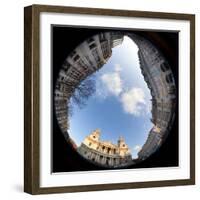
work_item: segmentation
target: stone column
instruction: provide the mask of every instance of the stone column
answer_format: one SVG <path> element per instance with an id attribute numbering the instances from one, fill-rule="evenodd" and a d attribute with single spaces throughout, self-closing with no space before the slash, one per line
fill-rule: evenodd
<path id="1" fill-rule="evenodd" d="M 99 157 L 99 163 L 103 164 L 102 163 L 102 161 L 103 157 L 102 159 L 100 155 Z"/>
<path id="2" fill-rule="evenodd" d="M 114 160 L 113 162 L 113 158 L 111 158 L 111 166 L 113 166 Z"/>
<path id="3" fill-rule="evenodd" d="M 96 154 L 95 159 L 96 162 L 99 162 L 99 156 L 100 155 Z"/>
<path id="4" fill-rule="evenodd" d="M 102 161 L 103 159 L 103 164 L 106 164 L 106 157 L 103 157 Z"/>
<path id="5" fill-rule="evenodd" d="M 93 152 L 92 151 L 91 154 L 91 161 L 95 156 Z"/>

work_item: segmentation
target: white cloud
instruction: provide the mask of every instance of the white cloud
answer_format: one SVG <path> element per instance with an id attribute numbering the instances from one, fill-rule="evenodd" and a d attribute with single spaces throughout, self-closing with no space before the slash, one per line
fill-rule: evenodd
<path id="1" fill-rule="evenodd" d="M 115 64 L 114 70 L 116 71 L 114 72 L 118 72 L 122 71 L 122 68 L 120 64 Z"/>
<path id="2" fill-rule="evenodd" d="M 104 74 L 101 76 L 101 80 L 106 87 L 106 88 L 110 94 L 117 96 L 122 92 L 122 81 L 119 73 L 117 72 L 114 72 L 110 73 Z"/>
<path id="3" fill-rule="evenodd" d="M 134 148 L 134 152 L 135 151 L 139 152 L 140 151 L 142 147 L 140 145 L 136 145 Z"/>
<path id="4" fill-rule="evenodd" d="M 104 74 L 100 76 L 100 80 L 97 82 L 98 86 L 98 90 L 96 92 L 97 96 L 101 98 L 99 99 L 104 99 L 111 95 L 115 96 L 118 98 L 122 105 L 123 110 L 127 113 L 135 116 L 139 116 L 145 113 L 149 113 L 150 111 L 150 107 L 147 103 L 145 99 L 145 94 L 142 88 L 133 87 L 125 90 L 125 86 L 122 80 L 121 75 L 122 68 L 121 68 L 120 64 L 116 64 L 114 65 L 114 69 L 112 72 L 104 73 Z"/>
<path id="5" fill-rule="evenodd" d="M 131 114 L 138 116 L 142 114 L 146 108 L 145 95 L 142 89 L 140 88 L 132 88 L 126 92 L 122 93 L 121 98 L 122 105 L 125 112 Z"/>
<path id="6" fill-rule="evenodd" d="M 132 149 L 132 158 L 134 159 L 138 158 L 138 153 L 142 148 L 142 146 L 140 145 L 135 145 Z"/>

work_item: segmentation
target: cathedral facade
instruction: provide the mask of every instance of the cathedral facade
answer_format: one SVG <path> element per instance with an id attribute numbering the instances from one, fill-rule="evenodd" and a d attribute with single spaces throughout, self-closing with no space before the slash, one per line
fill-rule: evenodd
<path id="1" fill-rule="evenodd" d="M 130 150 L 128 146 L 122 137 L 120 137 L 117 144 L 114 144 L 108 141 L 104 141 L 100 140 L 100 130 L 97 129 L 87 136 L 78 148 L 78 151 L 83 157 L 92 162 L 102 166 L 114 168 L 117 167 L 123 167 L 131 164 L 132 162 L 132 158 Z"/>

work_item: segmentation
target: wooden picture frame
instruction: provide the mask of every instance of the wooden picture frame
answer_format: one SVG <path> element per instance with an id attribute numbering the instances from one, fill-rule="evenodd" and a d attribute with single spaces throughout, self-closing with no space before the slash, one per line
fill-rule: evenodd
<path id="1" fill-rule="evenodd" d="M 75 192 L 92 191 L 105 190 L 138 188 L 185 185 L 190 185 L 195 184 L 195 16 L 191 14 L 165 13 L 157 12 L 118 10 L 91 8 L 70 7 L 43 5 L 34 5 L 25 7 L 24 12 L 24 191 L 31 194 L 41 194 L 54 193 Z M 189 130 L 189 162 L 188 166 L 189 173 L 188 178 L 183 178 L 164 180 L 141 181 L 93 184 L 87 184 L 60 186 L 61 185 L 53 186 L 41 187 L 40 183 L 41 179 L 41 151 L 41 142 L 40 131 L 41 123 L 40 119 L 41 117 L 40 90 L 41 78 L 40 80 L 41 70 L 41 56 L 40 52 L 41 40 L 40 34 L 41 26 L 41 13 L 56 13 L 60 15 L 70 14 L 89 15 L 92 19 L 92 16 L 114 17 L 124 17 L 127 19 L 135 18 L 165 20 L 181 22 L 181 21 L 189 23 L 189 50 L 186 52 L 189 52 L 190 90 L 190 97 L 188 97 L 190 102 L 189 121 L 190 125 Z"/>

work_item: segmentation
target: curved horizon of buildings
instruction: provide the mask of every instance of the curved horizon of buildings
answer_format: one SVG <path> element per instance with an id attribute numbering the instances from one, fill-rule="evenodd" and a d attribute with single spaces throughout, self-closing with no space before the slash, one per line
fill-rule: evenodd
<path id="1" fill-rule="evenodd" d="M 128 36 L 136 43 L 139 49 L 138 54 L 140 65 L 141 71 L 143 75 L 148 87 L 150 90 L 152 98 L 152 118 L 151 120 L 154 125 L 150 131 L 147 139 L 142 148 L 138 154 L 138 159 L 143 160 L 150 156 L 152 154 L 160 147 L 167 136 L 168 135 L 172 125 L 175 118 L 176 96 L 176 87 L 174 77 L 171 70 L 169 64 L 159 50 L 147 40 L 135 34 L 129 34 Z"/>
<path id="2" fill-rule="evenodd" d="M 176 87 L 174 78 L 172 72 L 168 63 L 156 47 L 147 40 L 140 36 L 132 33 L 126 33 L 115 31 L 117 32 L 103 32 L 88 39 L 78 46 L 66 59 L 59 73 L 54 93 L 54 106 L 57 119 L 60 128 L 66 139 L 72 142 L 75 149 L 81 152 L 79 147 L 74 144 L 68 134 L 68 104 L 70 99 L 78 84 L 103 66 L 112 55 L 112 48 L 122 43 L 124 35 L 126 35 L 134 41 L 138 47 L 138 54 L 141 70 L 148 87 L 150 90 L 152 98 L 152 118 L 151 120 L 154 125 L 150 131 L 146 140 L 142 148 L 138 153 L 138 160 L 144 160 L 156 151 L 160 147 L 170 130 L 175 117 L 176 95 Z M 110 160 L 100 162 L 100 157 L 93 159 L 88 159 L 100 164 L 104 163 L 105 165 L 115 167 L 117 166 L 116 162 L 108 156 Z M 93 151 L 95 151 L 83 142 L 81 149 Z M 80 154 L 84 156 L 86 154 Z M 118 165 L 121 165 L 119 161 Z"/>

